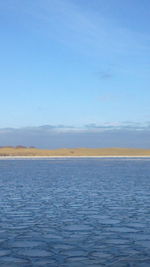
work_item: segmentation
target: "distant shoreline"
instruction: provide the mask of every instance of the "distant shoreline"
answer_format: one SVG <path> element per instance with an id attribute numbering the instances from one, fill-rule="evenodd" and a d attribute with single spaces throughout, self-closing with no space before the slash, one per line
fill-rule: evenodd
<path id="1" fill-rule="evenodd" d="M 19 146 L 17 147 L 0 147 L 0 159 L 9 159 L 14 158 L 12 159 L 22 158 L 27 159 L 25 158 L 37 159 L 41 158 L 42 159 L 47 158 L 51 159 L 56 158 L 56 159 L 73 158 L 150 158 L 150 149 L 125 148 L 63 148 L 50 150 L 46 149 L 42 149 L 27 147 Z"/>

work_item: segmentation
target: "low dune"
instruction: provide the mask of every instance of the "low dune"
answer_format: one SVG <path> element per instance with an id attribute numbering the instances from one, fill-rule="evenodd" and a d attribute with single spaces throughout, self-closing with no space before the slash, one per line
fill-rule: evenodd
<path id="1" fill-rule="evenodd" d="M 89 156 L 87 157 L 94 156 L 137 156 L 141 156 L 145 157 L 149 156 L 150 158 L 150 149 L 146 149 L 126 148 L 66 148 L 51 150 L 34 148 L 30 147 L 31 148 L 20 146 L 16 147 L 1 147 L 0 150 L 0 156 L 27 156 L 47 157 L 64 156 L 70 156 L 68 157 L 75 156 Z"/>

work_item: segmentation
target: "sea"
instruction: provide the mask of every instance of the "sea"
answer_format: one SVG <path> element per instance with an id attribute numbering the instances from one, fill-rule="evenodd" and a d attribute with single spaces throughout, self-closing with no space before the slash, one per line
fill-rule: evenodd
<path id="1" fill-rule="evenodd" d="M 142 267 L 150 266 L 150 158 L 80 158 L 42 159 L 0 159 L 0 266 L 8 267 L 46 266 L 59 267 L 118 266 L 138 266 Z"/>

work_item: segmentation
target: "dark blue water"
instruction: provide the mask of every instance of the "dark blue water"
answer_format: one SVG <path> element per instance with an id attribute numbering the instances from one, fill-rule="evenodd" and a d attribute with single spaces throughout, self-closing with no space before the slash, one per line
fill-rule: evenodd
<path id="1" fill-rule="evenodd" d="M 138 160 L 128 159 L 70 159 L 68 160 L 0 160 L 0 266 L 22 267 L 23 266 L 60 266 L 69 267 L 92 266 L 150 266 L 150 160 L 146 159 Z"/>

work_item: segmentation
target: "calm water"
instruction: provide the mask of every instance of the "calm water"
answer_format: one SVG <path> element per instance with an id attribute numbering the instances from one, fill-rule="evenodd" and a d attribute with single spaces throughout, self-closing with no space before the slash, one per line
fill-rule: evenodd
<path id="1" fill-rule="evenodd" d="M 115 159 L 70 159 L 68 160 L 0 160 L 0 266 L 22 267 L 23 266 L 62 266 L 66 267 L 111 266 L 150 266 L 150 160 L 146 159 L 139 160 Z"/>

